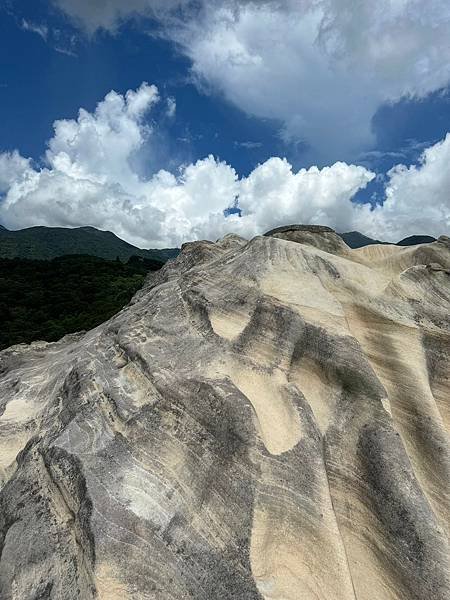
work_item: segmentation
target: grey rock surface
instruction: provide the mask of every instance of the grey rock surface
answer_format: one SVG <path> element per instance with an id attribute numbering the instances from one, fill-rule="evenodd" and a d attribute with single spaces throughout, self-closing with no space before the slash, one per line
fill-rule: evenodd
<path id="1" fill-rule="evenodd" d="M 185 244 L 178 258 L 153 275 L 129 305 L 109 321 L 87 333 L 68 336 L 57 342 L 15 346 L 0 353 L 0 594 L 2 600 L 148 599 L 155 600 L 448 600 L 450 596 L 449 536 L 450 522 L 450 398 L 450 249 L 446 238 L 421 246 L 374 245 L 351 251 L 331 229 L 289 228 L 247 241 L 234 235 L 218 241 Z"/>
<path id="2" fill-rule="evenodd" d="M 285 226 L 274 229 L 266 233 L 265 236 L 269 236 L 290 241 L 311 245 L 321 250 L 335 254 L 347 255 L 349 248 L 342 238 L 333 231 L 330 227 L 317 225 L 293 225 L 289 226 Z"/>

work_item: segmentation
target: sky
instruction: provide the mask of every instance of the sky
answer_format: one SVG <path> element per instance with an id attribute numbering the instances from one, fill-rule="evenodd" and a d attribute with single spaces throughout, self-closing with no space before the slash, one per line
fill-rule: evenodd
<path id="1" fill-rule="evenodd" d="M 450 227 L 450 5 L 447 0 L 356 0 L 101 0 L 0 0 L 0 223 L 12 230 L 37 225 L 74 227 L 88 225 L 111 231 L 140 247 L 172 247 L 193 239 L 216 239 L 231 231 L 249 238 L 281 224 L 317 222 L 341 231 L 359 230 L 369 236 L 393 242 L 411 234 L 448 235 Z"/>

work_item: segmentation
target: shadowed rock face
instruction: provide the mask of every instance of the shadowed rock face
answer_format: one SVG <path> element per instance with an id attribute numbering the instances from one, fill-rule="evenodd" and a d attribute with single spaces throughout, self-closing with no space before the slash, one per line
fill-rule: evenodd
<path id="1" fill-rule="evenodd" d="M 450 250 L 447 237 L 428 245 L 403 248 L 382 244 L 351 251 L 330 229 L 290 228 L 248 241 L 230 235 L 216 243 L 201 242 L 184 245 L 179 257 L 152 276 L 132 304 L 106 323 L 88 333 L 67 337 L 57 343 L 14 347 L 0 353 L 0 597 L 4 600 L 30 599 L 299 600 L 439 600 L 449 599 L 450 401 Z"/>

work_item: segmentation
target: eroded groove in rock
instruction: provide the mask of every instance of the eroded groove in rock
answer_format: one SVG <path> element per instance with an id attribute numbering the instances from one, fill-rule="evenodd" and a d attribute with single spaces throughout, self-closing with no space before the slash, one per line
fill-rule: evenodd
<path id="1" fill-rule="evenodd" d="M 352 251 L 328 228 L 288 226 L 249 241 L 230 235 L 217 242 L 185 243 L 179 257 L 151 276 L 127 308 L 91 332 L 67 337 L 56 343 L 13 347 L 0 353 L 0 595 L 1 599 L 206 600 L 446 600 L 450 597 L 449 534 L 450 511 L 449 383 L 450 375 L 450 247 L 447 238 L 420 247 L 370 246 Z"/>

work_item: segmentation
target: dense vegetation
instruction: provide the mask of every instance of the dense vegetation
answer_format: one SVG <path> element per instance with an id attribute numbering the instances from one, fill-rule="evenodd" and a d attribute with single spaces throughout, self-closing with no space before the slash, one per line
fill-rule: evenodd
<path id="1" fill-rule="evenodd" d="M 129 302 L 134 293 L 141 287 L 149 270 L 154 270 L 160 267 L 161 263 L 140 257 L 131 257 L 126 264 L 118 260 L 110 261 L 87 255 L 69 255 L 51 260 L 0 259 L 0 349 L 19 343 L 28 343 L 34 340 L 54 341 L 69 333 L 92 328 L 109 318 Z"/>
<path id="2" fill-rule="evenodd" d="M 109 260 L 113 260 L 117 257 L 126 262 L 131 256 L 135 255 L 164 262 L 178 254 L 179 250 L 175 248 L 171 249 L 140 249 L 119 238 L 113 233 L 109 231 L 102 231 L 92 227 L 67 228 L 38 226 L 15 231 L 10 231 L 0 226 L 0 258 L 23 258 L 43 260 L 49 260 L 56 257 L 71 254 L 86 254 L 103 258 Z"/>

